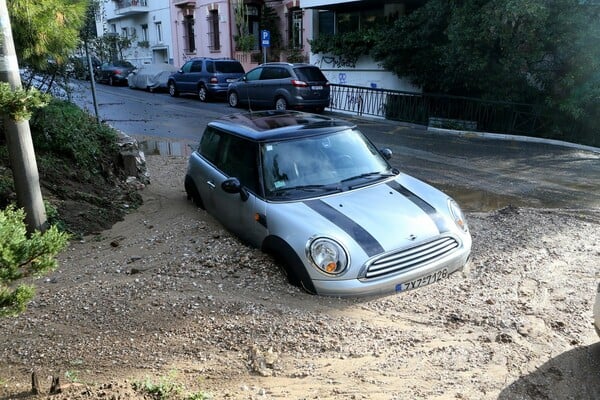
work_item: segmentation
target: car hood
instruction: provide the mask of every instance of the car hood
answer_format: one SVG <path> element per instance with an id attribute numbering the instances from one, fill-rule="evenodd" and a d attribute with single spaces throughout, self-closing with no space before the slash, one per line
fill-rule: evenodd
<path id="1" fill-rule="evenodd" d="M 299 227 L 299 230 L 310 236 L 318 235 L 329 236 L 348 242 L 355 242 L 370 258 L 374 255 L 418 243 L 451 231 L 453 228 L 446 209 L 437 209 L 412 190 L 397 181 L 393 180 L 388 182 L 326 197 L 285 204 L 285 218 Z M 438 196 L 437 204 L 445 204 L 447 196 L 431 187 L 428 196 Z"/>

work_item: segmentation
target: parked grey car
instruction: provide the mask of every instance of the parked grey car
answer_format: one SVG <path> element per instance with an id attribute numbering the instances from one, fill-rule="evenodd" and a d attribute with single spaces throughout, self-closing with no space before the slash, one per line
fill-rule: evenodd
<path id="1" fill-rule="evenodd" d="M 123 85 L 127 83 L 127 77 L 136 67 L 128 61 L 122 60 L 104 63 L 95 70 L 96 81 L 109 84 L 110 85 Z"/>
<path id="2" fill-rule="evenodd" d="M 187 197 L 206 210 L 245 242 L 273 255 L 287 274 L 289 281 L 312 293 L 337 296 L 362 296 L 403 292 L 433 283 L 459 270 L 468 262 L 471 248 L 471 238 L 466 221 L 458 205 L 450 197 L 429 185 L 391 167 L 386 159 L 392 156 L 389 149 L 378 150 L 353 124 L 339 119 L 294 111 L 264 111 L 225 116 L 208 124 L 198 147 L 190 157 L 185 179 Z"/>
<path id="3" fill-rule="evenodd" d="M 237 107 L 243 104 L 253 108 L 257 107 L 268 108 L 273 108 L 277 110 L 285 110 L 289 108 L 313 110 L 321 113 L 330 103 L 330 91 L 329 82 L 318 67 L 308 64 L 270 63 L 266 63 L 250 71 L 239 80 L 231 84 L 228 91 L 228 101 L 230 106 Z"/>
<path id="4" fill-rule="evenodd" d="M 212 98 L 226 96 L 229 84 L 242 76 L 245 72 L 240 62 L 233 59 L 195 58 L 188 61 L 176 72 L 171 75 L 168 80 L 168 87 L 170 96 L 177 96 L 181 93 L 191 93 L 197 95 L 201 101 L 206 101 Z"/>

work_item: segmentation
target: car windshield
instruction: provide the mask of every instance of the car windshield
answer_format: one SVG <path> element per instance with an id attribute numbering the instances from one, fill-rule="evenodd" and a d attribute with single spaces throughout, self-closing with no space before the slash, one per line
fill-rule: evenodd
<path id="1" fill-rule="evenodd" d="M 293 200 L 347 190 L 372 183 L 394 174 L 387 162 L 373 145 L 356 129 L 349 129 L 324 135 L 298 138 L 276 142 L 264 143 L 261 147 L 261 154 L 265 193 L 268 200 Z"/>

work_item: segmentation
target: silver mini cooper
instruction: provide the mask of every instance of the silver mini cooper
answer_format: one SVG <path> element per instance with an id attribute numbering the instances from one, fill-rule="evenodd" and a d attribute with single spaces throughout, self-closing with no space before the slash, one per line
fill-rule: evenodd
<path id="1" fill-rule="evenodd" d="M 435 282 L 459 270 L 468 262 L 471 248 L 471 237 L 463 214 L 454 200 L 431 186 L 391 167 L 387 160 L 392 156 L 389 149 L 378 150 L 353 124 L 342 120 L 313 114 L 285 111 L 265 111 L 260 113 L 235 114 L 223 117 L 208 124 L 198 148 L 190 157 L 185 179 L 185 189 L 188 197 L 246 242 L 272 254 L 287 274 L 289 281 L 310 293 L 337 296 L 360 296 L 385 294 L 415 289 Z"/>

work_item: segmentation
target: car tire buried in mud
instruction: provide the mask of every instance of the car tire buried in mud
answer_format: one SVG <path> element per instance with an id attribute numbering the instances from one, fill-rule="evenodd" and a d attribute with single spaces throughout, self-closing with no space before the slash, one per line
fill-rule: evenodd
<path id="1" fill-rule="evenodd" d="M 185 189 L 188 200 L 192 200 L 196 206 L 204 210 L 205 208 L 201 197 L 192 178 L 190 176 L 186 176 L 184 184 Z"/>

